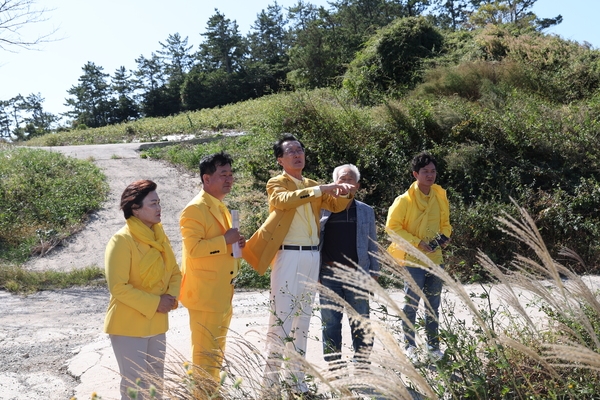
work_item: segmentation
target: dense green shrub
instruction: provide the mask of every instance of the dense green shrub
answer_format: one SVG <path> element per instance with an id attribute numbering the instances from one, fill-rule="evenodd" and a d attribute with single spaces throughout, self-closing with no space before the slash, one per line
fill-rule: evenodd
<path id="1" fill-rule="evenodd" d="M 461 46 L 446 45 L 440 58 L 430 64 L 439 66 L 430 69 L 424 76 L 423 83 L 418 89 L 418 93 L 448 96 L 458 95 L 470 100 L 478 100 L 491 90 L 500 93 L 508 93 L 515 88 L 538 96 L 549 102 L 566 104 L 593 96 L 600 87 L 600 51 L 587 48 L 575 42 L 566 41 L 557 37 L 531 33 L 519 34 L 504 28 L 490 25 L 474 34 L 473 41 L 459 42 Z M 458 34 L 449 34 L 450 39 Z"/>
<path id="2" fill-rule="evenodd" d="M 508 62 L 475 61 L 477 62 L 466 62 L 456 65 L 441 67 L 430 70 L 425 74 L 424 83 L 417 88 L 416 93 L 425 95 L 458 96 L 471 101 L 479 100 L 483 98 L 493 96 L 492 106 L 495 102 L 501 101 L 506 93 L 510 93 L 511 88 L 509 84 L 524 79 L 522 70 L 518 65 Z"/>
<path id="3" fill-rule="evenodd" d="M 41 150 L 3 146 L 0 150 L 0 258 L 23 261 L 33 253 L 44 253 L 65 237 L 80 229 L 88 213 L 99 208 L 106 197 L 108 189 L 104 176 L 98 168 L 89 162 L 66 157 L 60 153 Z"/>
<path id="4" fill-rule="evenodd" d="M 148 152 L 147 156 L 164 158 L 196 171 L 201 156 L 224 149 L 234 156 L 237 181 L 232 195 L 227 198 L 230 206 L 240 210 L 242 217 L 242 232 L 249 237 L 267 217 L 265 182 L 280 170 L 272 154 L 272 142 L 283 132 L 291 132 L 305 143 L 307 161 L 305 175 L 322 182 L 330 181 L 333 167 L 345 163 L 356 163 L 363 175 L 358 198 L 374 206 L 380 227 L 385 223 L 388 209 L 395 197 L 405 191 L 413 181 L 409 165 L 412 157 L 421 150 L 430 150 L 440 161 L 438 182 L 448 190 L 452 210 L 451 221 L 455 230 L 452 244 L 448 250 L 448 269 L 463 281 L 486 278 L 475 269 L 477 249 L 481 249 L 499 264 L 509 264 L 513 251 L 523 250 L 496 228 L 496 217 L 513 210 L 511 199 L 527 207 L 548 239 L 549 250 L 556 256 L 565 245 L 580 251 L 592 271 L 596 271 L 600 232 L 595 231 L 596 218 L 593 210 L 599 206 L 594 190 L 600 159 L 600 150 L 595 144 L 596 132 L 600 131 L 600 102 L 595 98 L 568 106 L 556 105 L 514 90 L 504 93 L 502 99 L 492 106 L 486 101 L 473 102 L 459 97 L 409 97 L 402 100 L 392 100 L 375 107 L 362 107 L 349 102 L 342 93 L 327 89 L 282 94 L 254 101 L 251 108 L 262 119 L 253 125 L 252 133 L 239 136 L 222 136 L 220 140 L 193 146 L 173 146 Z M 240 104 L 241 119 L 250 105 Z M 213 120 L 224 119 L 214 109 Z M 388 240 L 382 234 L 380 243 L 385 246 Z M 581 184 L 583 178 L 589 186 Z"/>
<path id="5" fill-rule="evenodd" d="M 559 189 L 549 192 L 542 191 L 532 194 L 528 207 L 536 217 L 538 226 L 545 240 L 548 247 L 557 253 L 563 248 L 569 248 L 577 253 L 582 259 L 583 263 L 575 263 L 571 260 L 560 260 L 570 265 L 579 273 L 597 272 L 597 259 L 600 252 L 600 244 L 598 240 L 600 236 L 600 183 L 596 177 L 583 178 L 567 190 Z M 584 270 L 585 266 L 593 266 L 593 271 Z"/>
<path id="6" fill-rule="evenodd" d="M 443 37 L 436 28 L 423 17 L 399 18 L 389 25 L 383 28 L 369 40 L 349 65 L 343 80 L 343 85 L 353 97 L 365 104 L 376 102 L 386 93 L 401 93 L 413 87 L 421 78 L 423 61 L 434 56 L 442 45 Z"/>
<path id="7" fill-rule="evenodd" d="M 519 64 L 526 78 L 522 83 L 524 87 L 533 92 L 552 102 L 567 103 L 588 97 L 600 88 L 600 51 L 587 48 L 575 42 L 566 41 L 554 36 L 530 35 L 523 35 L 518 37 L 508 36 L 506 41 L 509 49 L 508 59 Z"/>

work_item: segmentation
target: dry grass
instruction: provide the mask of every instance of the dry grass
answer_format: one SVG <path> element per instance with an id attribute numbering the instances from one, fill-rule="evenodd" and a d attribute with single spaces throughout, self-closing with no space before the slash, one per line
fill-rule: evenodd
<path id="1" fill-rule="evenodd" d="M 440 325 L 441 343 L 446 352 L 443 360 L 434 365 L 415 367 L 405 356 L 400 335 L 399 321 L 406 318 L 402 311 L 402 302 L 359 269 L 340 268 L 334 279 L 373 294 L 371 320 L 365 320 L 340 299 L 335 307 L 344 308 L 350 319 L 359 321 L 376 342 L 367 364 L 341 362 L 323 370 L 287 348 L 279 349 L 285 361 L 300 363 L 310 380 L 312 398 L 356 399 L 361 398 L 390 399 L 548 399 L 593 399 L 600 382 L 600 304 L 595 291 L 585 277 L 577 276 L 550 256 L 534 223 L 524 209 L 519 208 L 520 218 L 500 217 L 498 221 L 505 232 L 526 244 L 535 252 L 537 260 L 516 255 L 510 268 L 499 267 L 482 253 L 479 258 L 481 265 L 497 280 L 493 285 L 483 286 L 479 294 L 474 294 L 474 287 L 460 284 L 443 270 L 423 259 L 430 270 L 445 281 L 445 298 Z M 230 335 L 221 383 L 212 383 L 182 361 L 169 369 L 163 390 L 165 399 L 260 399 L 271 400 L 303 398 L 290 394 L 282 374 L 280 384 L 264 385 L 262 373 L 266 362 L 264 353 L 242 336 Z M 382 251 L 380 260 L 385 264 L 391 279 L 401 280 L 410 279 L 403 268 Z M 395 243 L 417 257 L 421 255 L 407 243 L 394 236 Z M 323 296 L 336 297 L 324 287 L 317 287 Z M 423 329 L 416 323 L 417 334 Z"/>

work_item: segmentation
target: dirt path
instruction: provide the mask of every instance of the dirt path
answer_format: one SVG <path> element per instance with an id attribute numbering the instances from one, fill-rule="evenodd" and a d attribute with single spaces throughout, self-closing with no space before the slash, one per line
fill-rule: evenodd
<path id="1" fill-rule="evenodd" d="M 67 399 L 75 394 L 74 388 L 79 384 L 79 377 L 70 375 L 66 363 L 86 345 L 102 334 L 102 325 L 109 294 L 106 289 L 77 288 L 68 290 L 44 292 L 25 297 L 13 295 L 0 291 L 0 399 Z M 63 246 L 56 248 L 43 258 L 36 258 L 27 263 L 25 267 L 36 270 L 69 270 L 92 265 L 103 267 L 104 249 L 109 239 L 124 223 L 123 215 L 118 209 L 120 195 L 127 184 L 138 179 L 151 179 L 159 185 L 157 189 L 163 206 L 163 224 L 179 260 L 181 243 L 177 220 L 178 214 L 199 189 L 199 177 L 188 174 L 160 162 L 141 159 L 138 152 L 139 144 L 118 144 L 114 145 L 72 146 L 49 148 L 82 159 L 92 159 L 104 172 L 108 178 L 110 189 L 109 198 L 101 210 L 92 214 L 86 228 L 74 236 Z"/>
<path id="2" fill-rule="evenodd" d="M 198 191 L 200 186 L 199 176 L 192 176 L 162 162 L 139 158 L 139 144 L 110 144 L 112 145 L 71 146 L 48 148 L 54 151 L 59 151 L 67 155 L 83 159 L 93 159 L 95 164 L 101 168 L 107 177 L 110 188 L 109 198 L 102 209 L 92 214 L 85 230 L 73 236 L 64 246 L 41 258 L 32 259 L 25 267 L 36 270 L 68 270 L 92 265 L 104 267 L 104 249 L 111 236 L 124 225 L 124 219 L 119 207 L 121 193 L 129 183 L 139 179 L 150 179 L 157 183 L 157 191 L 161 199 L 162 210 L 162 222 L 178 258 L 180 260 L 181 244 L 178 223 L 178 215 L 184 207 Z"/>

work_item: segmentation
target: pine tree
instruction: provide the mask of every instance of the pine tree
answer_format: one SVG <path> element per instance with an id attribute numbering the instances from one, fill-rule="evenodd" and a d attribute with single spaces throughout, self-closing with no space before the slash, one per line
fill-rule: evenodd
<path id="1" fill-rule="evenodd" d="M 139 118 L 139 110 L 135 100 L 135 83 L 131 80 L 132 74 L 126 70 L 124 66 L 120 66 L 114 73 L 111 79 L 111 88 L 114 98 L 112 99 L 114 106 L 112 114 L 111 123 L 118 123 Z"/>
<path id="2" fill-rule="evenodd" d="M 239 32 L 237 23 L 228 19 L 215 8 L 215 15 L 211 16 L 208 21 L 206 31 L 201 35 L 205 37 L 205 41 L 200 46 L 200 50 L 197 56 L 198 60 L 205 71 L 223 70 L 229 74 L 241 70 L 246 52 L 246 44 Z"/>
<path id="3" fill-rule="evenodd" d="M 87 62 L 82 69 L 85 72 L 78 79 L 79 84 L 70 88 L 67 93 L 74 98 L 67 98 L 65 105 L 73 108 L 65 114 L 74 119 L 74 125 L 78 125 L 82 124 L 89 127 L 99 127 L 108 125 L 110 122 L 110 112 L 111 108 L 110 99 L 110 86 L 107 80 L 109 75 L 103 72 L 103 68 L 94 64 L 93 62 Z"/>

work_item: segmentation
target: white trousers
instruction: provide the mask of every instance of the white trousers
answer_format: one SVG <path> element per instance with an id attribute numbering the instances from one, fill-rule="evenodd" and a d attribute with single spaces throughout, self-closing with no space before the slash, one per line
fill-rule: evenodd
<path id="1" fill-rule="evenodd" d="M 138 337 L 132 337 L 116 335 L 109 335 L 121 375 L 120 390 L 121 400 L 128 400 L 131 398 L 127 393 L 128 388 L 139 388 L 146 389 L 148 386 L 148 376 L 152 376 L 152 379 L 162 380 L 164 375 L 164 362 L 166 351 L 166 336 L 165 333 L 144 338 Z M 162 399 L 160 392 L 154 399 Z M 143 399 L 143 395 L 139 394 L 136 399 Z M 136 387 L 136 381 L 140 379 L 139 387 Z"/>
<path id="2" fill-rule="evenodd" d="M 305 356 L 307 345 L 307 339 L 315 291 L 314 287 L 308 286 L 316 284 L 318 278 L 320 259 L 319 251 L 280 250 L 277 254 L 272 265 L 270 299 L 271 313 L 266 343 L 267 357 L 267 364 L 265 370 L 265 379 L 267 383 L 277 383 L 279 370 L 283 361 L 282 353 L 283 347 L 298 352 L 301 356 Z M 284 375 L 286 380 L 300 392 L 308 390 L 305 381 L 305 375 L 299 362 L 291 360 L 288 364 Z"/>

